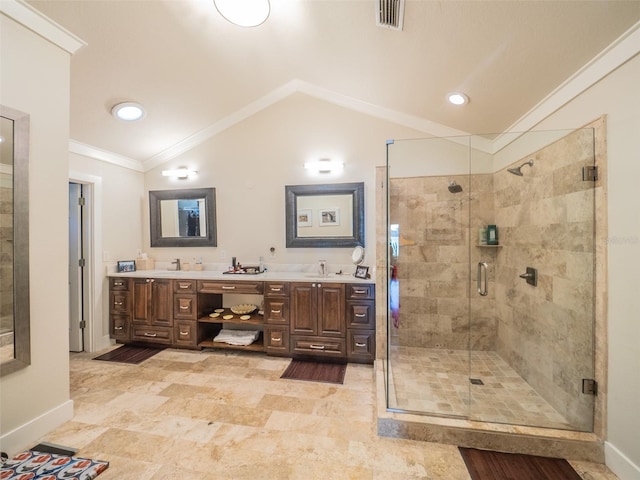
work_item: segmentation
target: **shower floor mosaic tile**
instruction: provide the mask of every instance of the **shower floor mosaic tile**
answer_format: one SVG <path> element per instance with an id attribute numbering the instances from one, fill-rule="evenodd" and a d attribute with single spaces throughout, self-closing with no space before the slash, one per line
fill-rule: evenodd
<path id="1" fill-rule="evenodd" d="M 497 353 L 490 351 L 471 351 L 471 370 L 469 366 L 469 353 L 465 350 L 429 349 L 425 348 L 392 346 L 390 350 L 391 356 L 391 387 L 393 407 L 414 412 L 423 412 L 439 415 L 451 415 L 470 418 L 487 422 L 504 423 L 518 425 L 531 425 L 561 429 L 572 429 L 566 420 L 526 383 Z M 472 384 L 471 379 L 481 380 L 483 384 Z"/>

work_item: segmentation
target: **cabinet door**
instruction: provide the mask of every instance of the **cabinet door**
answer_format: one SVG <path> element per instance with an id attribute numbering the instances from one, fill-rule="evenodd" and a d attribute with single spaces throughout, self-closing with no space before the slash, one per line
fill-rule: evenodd
<path id="1" fill-rule="evenodd" d="M 290 333 L 294 334 L 317 335 L 317 330 L 316 314 L 317 308 L 317 287 L 315 283 L 290 283 Z"/>
<path id="2" fill-rule="evenodd" d="M 344 284 L 332 283 L 322 283 L 317 285 L 317 321 L 318 327 L 317 334 L 321 336 L 337 336 L 344 337 L 346 330 L 346 325 L 344 313 L 345 295 Z"/>
<path id="3" fill-rule="evenodd" d="M 133 323 L 140 324 L 151 324 L 151 311 L 152 279 L 137 278 L 133 280 Z"/>
<path id="4" fill-rule="evenodd" d="M 173 296 L 172 281 L 167 279 L 154 279 L 151 284 L 152 286 L 152 317 L 151 324 L 159 326 L 173 326 Z"/>

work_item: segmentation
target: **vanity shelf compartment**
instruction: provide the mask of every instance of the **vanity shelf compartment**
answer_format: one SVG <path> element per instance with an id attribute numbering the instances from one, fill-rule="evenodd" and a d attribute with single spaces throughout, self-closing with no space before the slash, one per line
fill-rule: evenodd
<path id="1" fill-rule="evenodd" d="M 234 314 L 234 318 L 226 320 L 222 316 L 233 313 L 224 311 L 219 317 L 214 318 L 207 316 L 205 316 L 198 319 L 199 323 L 222 324 L 224 323 L 237 324 L 264 325 L 263 317 L 259 315 L 251 315 L 251 318 L 244 320 L 240 319 L 240 315 Z"/>
<path id="2" fill-rule="evenodd" d="M 198 342 L 198 347 L 203 348 L 216 348 L 234 350 L 265 352 L 264 341 L 264 335 L 262 331 L 256 341 L 249 345 L 233 345 L 221 342 L 214 342 L 213 338 L 218 335 L 223 326 L 221 322 L 215 323 L 207 323 L 199 322 L 198 327 L 198 338 L 205 339 Z"/>

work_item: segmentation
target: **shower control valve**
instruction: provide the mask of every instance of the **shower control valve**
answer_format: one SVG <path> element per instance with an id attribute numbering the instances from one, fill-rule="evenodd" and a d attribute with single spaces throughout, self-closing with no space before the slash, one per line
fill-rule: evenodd
<path id="1" fill-rule="evenodd" d="M 519 275 L 519 277 L 525 279 L 528 285 L 537 286 L 537 269 L 530 267 L 526 267 L 526 272 L 522 274 Z"/>

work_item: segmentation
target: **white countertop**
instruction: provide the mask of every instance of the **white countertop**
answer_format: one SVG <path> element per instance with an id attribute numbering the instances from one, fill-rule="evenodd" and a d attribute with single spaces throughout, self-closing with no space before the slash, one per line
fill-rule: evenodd
<path id="1" fill-rule="evenodd" d="M 221 271 L 205 270 L 200 271 L 192 270 L 183 270 L 179 271 L 165 270 L 138 270 L 134 272 L 108 272 L 109 277 L 152 278 L 207 280 L 242 281 L 271 281 L 308 282 L 319 281 L 345 283 L 376 283 L 374 278 L 363 279 L 357 278 L 352 274 L 344 274 L 330 273 L 327 277 L 322 277 L 316 274 L 307 272 L 297 272 L 269 271 L 257 274 L 225 274 Z"/>

